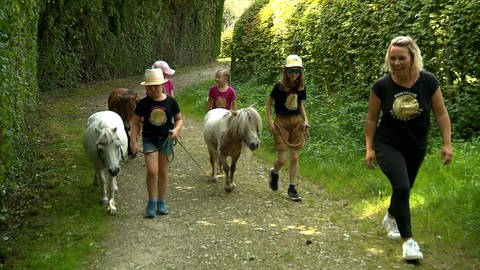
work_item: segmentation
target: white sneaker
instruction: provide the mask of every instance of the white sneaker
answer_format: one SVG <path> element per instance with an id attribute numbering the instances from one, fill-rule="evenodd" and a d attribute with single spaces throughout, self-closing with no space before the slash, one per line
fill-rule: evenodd
<path id="1" fill-rule="evenodd" d="M 403 258 L 406 260 L 418 260 L 423 259 L 423 255 L 417 243 L 412 239 L 407 240 L 409 241 L 404 242 L 402 246 L 403 252 Z"/>
<path id="2" fill-rule="evenodd" d="M 397 224 L 394 218 L 390 218 L 388 214 L 388 212 L 384 217 L 383 221 L 382 223 L 385 228 L 387 231 L 387 237 L 394 240 L 397 240 L 401 238 L 401 236 L 397 226 Z"/>

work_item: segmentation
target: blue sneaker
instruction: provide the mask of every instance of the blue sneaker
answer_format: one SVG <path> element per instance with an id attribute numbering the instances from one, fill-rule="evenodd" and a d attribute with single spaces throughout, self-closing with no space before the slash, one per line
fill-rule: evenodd
<path id="1" fill-rule="evenodd" d="M 145 215 L 146 218 L 153 218 L 155 217 L 155 213 L 157 201 L 149 199 L 147 203 L 147 205 Z"/>
<path id="2" fill-rule="evenodd" d="M 166 207 L 166 202 L 163 200 L 158 200 L 157 203 L 157 212 L 156 210 L 157 215 L 164 215 L 168 214 L 168 211 Z"/>

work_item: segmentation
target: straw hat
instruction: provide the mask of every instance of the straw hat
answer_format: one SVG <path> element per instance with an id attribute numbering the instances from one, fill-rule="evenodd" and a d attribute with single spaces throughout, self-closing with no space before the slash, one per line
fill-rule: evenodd
<path id="1" fill-rule="evenodd" d="M 297 55 L 289 55 L 286 59 L 285 66 L 286 68 L 293 67 L 298 67 L 303 68 L 302 59 Z"/>
<path id="2" fill-rule="evenodd" d="M 140 84 L 145 86 L 152 85 L 161 85 L 167 82 L 166 78 L 165 80 L 163 74 L 163 73 L 161 69 L 146 69 L 145 72 L 145 81 L 144 81 Z"/>
<path id="3" fill-rule="evenodd" d="M 160 68 L 163 72 L 164 73 L 168 75 L 173 75 L 175 72 L 175 70 L 171 69 L 168 64 L 167 62 L 163 61 L 157 61 L 153 63 L 152 68 Z"/>

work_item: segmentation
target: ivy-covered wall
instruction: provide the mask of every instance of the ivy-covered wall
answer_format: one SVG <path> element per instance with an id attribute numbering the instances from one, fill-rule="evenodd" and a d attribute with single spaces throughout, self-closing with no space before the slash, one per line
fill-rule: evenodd
<path id="1" fill-rule="evenodd" d="M 79 81 L 113 78 L 136 74 L 140 74 L 156 60 L 162 59 L 174 66 L 198 65 L 214 61 L 220 52 L 220 40 L 224 0 L 142 0 L 100 0 L 78 1 L 44 0 L 41 10 L 39 26 L 39 65 L 40 89 L 49 89 L 68 86 Z"/>
<path id="2" fill-rule="evenodd" d="M 394 0 L 355 1 L 351 0 L 257 0 L 236 24 L 233 36 L 232 57 L 232 77 L 239 79 L 248 79 L 254 77 L 262 82 L 271 83 L 277 79 L 285 58 L 289 54 L 298 54 L 303 58 L 306 68 L 307 78 L 312 94 L 344 92 L 363 98 L 368 96 L 371 85 L 382 73 L 381 69 L 388 44 L 393 37 L 400 35 L 409 35 L 416 40 L 423 53 L 425 68 L 438 76 L 441 81 L 444 94 L 449 100 L 450 111 L 456 134 L 466 138 L 473 135 L 480 135 L 480 123 L 474 119 L 480 112 L 480 29 L 480 1 L 459 0 L 455 1 L 434 0 L 424 1 Z"/>
<path id="3" fill-rule="evenodd" d="M 26 114 L 34 110 L 37 103 L 37 45 L 36 38 L 37 34 L 38 8 L 35 0 L 12 0 L 0 2 L 0 197 L 5 197 L 5 185 L 13 184 L 14 179 L 20 178 L 28 164 L 26 164 L 26 157 L 29 153 L 26 147 L 28 138 L 23 131 L 28 128 L 25 118 Z"/>

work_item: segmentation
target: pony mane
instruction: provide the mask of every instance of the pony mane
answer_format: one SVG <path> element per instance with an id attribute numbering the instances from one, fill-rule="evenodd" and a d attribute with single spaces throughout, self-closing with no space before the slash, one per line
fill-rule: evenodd
<path id="1" fill-rule="evenodd" d="M 109 128 L 105 127 L 101 127 L 99 128 L 100 132 L 97 138 L 97 144 L 107 144 L 111 143 L 116 140 L 118 140 L 118 136 Z"/>
<path id="2" fill-rule="evenodd" d="M 231 124 L 231 128 L 233 128 L 233 132 L 237 137 L 241 137 L 249 131 L 249 127 L 254 127 L 259 133 L 262 128 L 262 120 L 260 116 L 256 110 L 252 107 L 248 107 L 239 110 L 236 116 L 232 116 L 231 119 L 232 123 Z"/>

